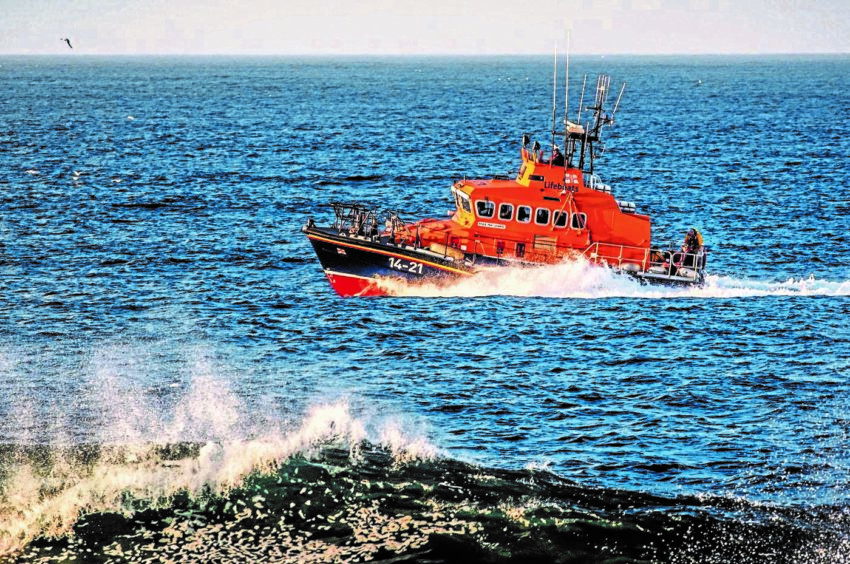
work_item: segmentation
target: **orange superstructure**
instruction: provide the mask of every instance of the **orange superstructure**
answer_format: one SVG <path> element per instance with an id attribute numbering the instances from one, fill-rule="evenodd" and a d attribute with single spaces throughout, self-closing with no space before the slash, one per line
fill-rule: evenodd
<path id="1" fill-rule="evenodd" d="M 456 182 L 451 189 L 457 209 L 450 218 L 441 220 L 425 219 L 406 226 L 396 232 L 398 242 L 430 248 L 438 253 L 447 249 L 495 260 L 540 263 L 560 262 L 571 255 L 582 254 L 595 261 L 601 261 L 620 267 L 627 263 L 646 271 L 650 257 L 651 223 L 648 216 L 635 213 L 633 204 L 618 202 L 610 192 L 610 188 L 592 174 L 584 173 L 578 168 L 544 159 L 523 146 L 521 151 L 522 163 L 516 179 L 465 180 Z"/>

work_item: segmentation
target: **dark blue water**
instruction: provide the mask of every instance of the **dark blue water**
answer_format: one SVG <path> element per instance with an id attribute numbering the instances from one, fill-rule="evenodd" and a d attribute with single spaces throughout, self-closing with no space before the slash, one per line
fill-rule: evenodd
<path id="1" fill-rule="evenodd" d="M 584 73 L 607 72 L 627 89 L 598 172 L 616 194 L 652 216 L 654 242 L 678 241 L 689 226 L 699 227 L 711 248 L 709 284 L 703 289 L 650 288 L 577 263 L 484 276 L 445 289 L 396 289 L 398 298 L 340 299 L 333 294 L 300 228 L 308 217 L 330 222 L 329 200 L 361 200 L 404 211 L 405 219 L 446 214 L 453 179 L 516 172 L 522 132 L 547 142 L 551 116 L 551 61 L 544 58 L 288 58 L 82 58 L 0 57 L 0 511 L 0 556 L 21 561 L 129 561 L 147 558 L 286 561 L 383 560 L 480 561 L 845 562 L 850 554 L 850 381 L 850 172 L 850 59 L 843 57 L 572 58 L 570 91 L 573 120 Z"/>

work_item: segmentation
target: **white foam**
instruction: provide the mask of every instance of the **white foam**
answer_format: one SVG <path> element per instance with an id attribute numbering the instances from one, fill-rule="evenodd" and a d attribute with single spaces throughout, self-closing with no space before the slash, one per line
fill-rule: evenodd
<path id="1" fill-rule="evenodd" d="M 783 282 L 737 278 L 718 275 L 709 275 L 703 287 L 646 285 L 625 275 L 619 274 L 608 268 L 592 265 L 584 260 L 574 260 L 558 264 L 535 267 L 497 267 L 480 272 L 471 277 L 423 284 L 409 284 L 399 280 L 383 280 L 379 283 L 390 295 L 420 297 L 470 297 L 499 295 L 527 297 L 578 298 L 589 299 L 619 297 L 630 297 L 656 299 L 691 297 L 700 298 L 726 298 L 783 295 L 824 296 L 850 296 L 850 281 L 835 282 L 814 278 L 788 279 Z"/>
<path id="2" fill-rule="evenodd" d="M 379 437 L 379 444 L 388 448 L 396 461 L 403 462 L 414 460 L 425 460 L 437 457 L 438 451 L 424 436 L 414 433 L 410 433 L 400 421 L 393 419 L 381 426 Z"/>
<path id="3" fill-rule="evenodd" d="M 141 499 L 152 505 L 165 502 L 181 490 L 195 496 L 203 491 L 221 492 L 239 485 L 252 472 L 270 470 L 295 454 L 310 455 L 327 444 L 349 449 L 353 457 L 364 440 L 388 449 L 397 461 L 428 457 L 437 452 L 424 437 L 406 429 L 402 420 L 382 417 L 373 421 L 352 409 L 348 401 L 337 399 L 316 402 L 301 414 L 258 414 L 237 395 L 203 354 L 189 365 L 190 380 L 179 398 L 165 411 L 159 397 L 152 396 L 136 383 L 138 373 L 146 371 L 145 360 L 151 360 L 134 347 L 108 347 L 88 365 L 95 377 L 84 392 L 83 404 L 103 405 L 106 411 L 88 424 L 102 427 L 85 430 L 84 437 L 96 437 L 100 452 L 95 460 L 82 464 L 67 431 L 75 406 L 65 406 L 72 413 L 64 413 L 62 405 L 39 406 L 22 388 L 2 433 L 8 435 L 8 426 L 21 425 L 29 429 L 16 436 L 23 452 L 38 445 L 48 445 L 51 461 L 49 467 L 35 466 L 23 453 L 4 468 L 7 476 L 0 488 L 0 557 L 15 553 L 37 535 L 62 535 L 70 530 L 81 511 L 128 512 L 127 499 Z M 162 445 L 188 442 L 196 445 L 196 456 L 176 460 L 163 458 Z M 43 412 L 50 412 L 52 424 L 38 426 L 35 420 Z M 2 354 L 4 366 L 13 371 L 15 364 Z M 296 425 L 287 424 L 294 416 Z"/>
<path id="4" fill-rule="evenodd" d="M 706 286 L 702 289 L 702 293 L 708 297 L 740 297 L 763 296 L 846 296 L 850 295 L 850 281 L 832 281 L 819 279 L 812 275 L 807 278 L 789 278 L 784 281 L 775 281 L 752 279 L 742 279 L 720 276 L 709 276 Z"/>

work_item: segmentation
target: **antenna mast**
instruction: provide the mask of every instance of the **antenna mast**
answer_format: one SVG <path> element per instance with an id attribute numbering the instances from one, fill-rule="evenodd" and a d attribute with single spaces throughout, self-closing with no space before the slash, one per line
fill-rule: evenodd
<path id="1" fill-rule="evenodd" d="M 583 78 L 582 90 L 580 98 L 580 102 L 579 104 L 577 117 L 579 125 L 581 122 L 581 117 L 583 109 L 583 100 L 585 95 L 587 79 L 586 73 Z"/>
<path id="2" fill-rule="evenodd" d="M 586 90 L 587 74 L 585 74 L 583 78 L 582 90 L 579 103 L 577 116 L 577 120 L 580 126 L 581 124 L 583 106 L 583 102 Z M 584 164 L 585 148 L 587 136 L 587 125 L 585 125 L 584 135 L 584 139 L 581 144 L 581 151 L 579 157 L 579 169 L 583 170 Z M 569 160 L 572 162 L 572 152 Z"/>
<path id="3" fill-rule="evenodd" d="M 553 115 L 552 120 L 551 149 L 554 153 L 556 124 L 557 120 L 556 116 L 557 78 L 557 44 L 556 42 L 554 53 L 553 78 Z"/>
<path id="4" fill-rule="evenodd" d="M 594 110 L 594 136 L 598 137 L 601 127 L 605 121 L 605 117 L 603 114 L 604 105 L 607 99 L 609 89 L 610 79 L 609 75 L 600 75 L 597 79 L 595 105 L 592 109 Z"/>
<path id="5" fill-rule="evenodd" d="M 566 62 L 565 63 L 565 96 L 564 113 L 565 111 L 564 120 L 564 132 L 563 151 L 566 155 L 568 151 L 567 145 L 568 143 L 569 127 L 568 113 L 569 91 L 569 70 L 570 48 L 570 33 L 568 30 L 567 35 Z"/>
<path id="6" fill-rule="evenodd" d="M 614 119 L 624 92 L 626 85 L 624 81 L 617 98 L 611 114 L 611 123 L 613 124 Z"/>

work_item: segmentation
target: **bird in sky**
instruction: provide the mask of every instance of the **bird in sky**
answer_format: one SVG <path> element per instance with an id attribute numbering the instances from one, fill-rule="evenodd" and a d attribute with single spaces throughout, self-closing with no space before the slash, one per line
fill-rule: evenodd
<path id="1" fill-rule="evenodd" d="M 73 49 L 69 38 L 60 38 L 60 40 L 65 42 L 68 46 L 69 48 Z"/>

